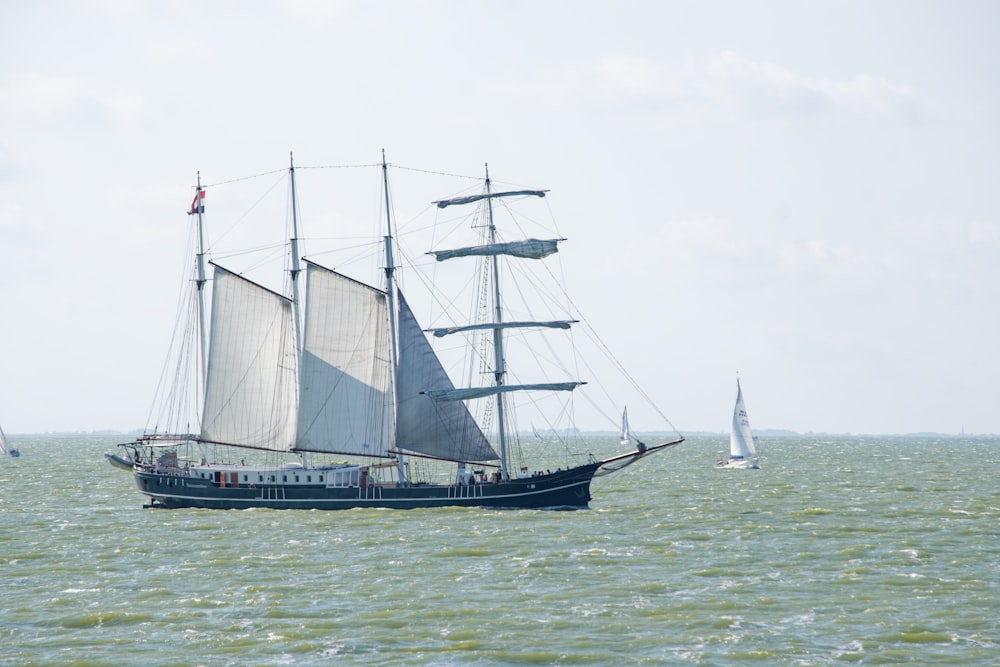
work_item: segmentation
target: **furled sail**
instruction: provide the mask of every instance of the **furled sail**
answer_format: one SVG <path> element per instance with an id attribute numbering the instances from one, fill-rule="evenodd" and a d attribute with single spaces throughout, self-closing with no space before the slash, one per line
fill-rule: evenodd
<path id="1" fill-rule="evenodd" d="M 535 328 L 533 327 L 568 329 L 574 324 L 578 322 L 577 320 L 560 320 L 556 321 L 529 321 L 476 324 L 442 328 L 431 329 L 426 331 L 433 333 L 434 337 L 442 337 L 448 335 L 467 331 L 482 330 L 489 330 L 517 328 Z"/>
<path id="2" fill-rule="evenodd" d="M 397 447 L 445 459 L 480 461 L 494 460 L 499 458 L 463 402 L 441 403 L 432 399 L 427 393 L 432 390 L 453 390 L 454 386 L 416 321 L 401 292 L 397 292 L 399 296 L 399 356 L 397 370 Z"/>
<path id="3" fill-rule="evenodd" d="M 429 391 L 426 393 L 433 398 L 440 401 L 460 401 L 486 397 L 509 392 L 531 390 L 566 391 L 571 391 L 585 382 L 572 381 L 572 382 L 547 383 L 520 385 L 504 385 Z"/>
<path id="4" fill-rule="evenodd" d="M 300 381 L 300 397 L 296 449 L 311 451 L 378 456 L 386 456 L 391 444 L 392 409 L 390 339 L 386 293 L 311 262 L 307 262 L 307 290 Z"/>
<path id="5" fill-rule="evenodd" d="M 510 191 L 490 193 L 485 193 L 469 196 L 443 200 L 432 202 L 440 208 L 445 208 L 452 205 L 460 205 L 478 202 L 486 199 L 490 199 L 517 196 L 531 196 L 544 197 L 548 190 L 521 190 L 517 191 Z"/>
<path id="6" fill-rule="evenodd" d="M 730 442 L 730 455 L 734 457 L 750 458 L 756 456 L 751 430 L 741 388 L 737 379 L 738 393 L 734 411 Z"/>
<path id="7" fill-rule="evenodd" d="M 293 443 L 295 404 L 295 353 L 291 303 L 288 299 L 214 264 L 215 270 L 208 366 L 201 437 L 206 440 L 280 451 L 288 450 Z"/>
<path id="8" fill-rule="evenodd" d="M 434 255 L 437 262 L 459 257 L 478 256 L 492 256 L 503 255 L 531 259 L 541 259 L 558 251 L 557 243 L 565 239 L 549 239 L 545 240 L 533 239 L 512 242 L 496 243 L 448 250 L 434 251 L 427 253 Z"/>

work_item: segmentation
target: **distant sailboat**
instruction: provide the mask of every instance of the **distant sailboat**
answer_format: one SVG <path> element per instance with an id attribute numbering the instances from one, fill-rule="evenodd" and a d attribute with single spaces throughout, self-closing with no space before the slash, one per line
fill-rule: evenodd
<path id="1" fill-rule="evenodd" d="M 0 455 L 15 457 L 19 457 L 20 453 L 18 449 L 11 447 L 1 427 L 0 429 Z"/>
<path id="2" fill-rule="evenodd" d="M 718 465 L 723 468 L 746 469 L 758 469 L 759 465 L 746 409 L 739 380 L 737 378 L 737 396 L 733 416 L 730 438 L 730 455 L 728 461 L 719 460 Z"/>
<path id="3" fill-rule="evenodd" d="M 622 415 L 621 435 L 620 444 L 623 445 L 628 445 L 631 439 L 630 434 L 628 419 L 627 407 L 624 407 Z"/>

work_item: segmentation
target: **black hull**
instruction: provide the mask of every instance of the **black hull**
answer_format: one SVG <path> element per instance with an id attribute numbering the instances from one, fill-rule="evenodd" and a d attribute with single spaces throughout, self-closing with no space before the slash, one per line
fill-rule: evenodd
<path id="1" fill-rule="evenodd" d="M 410 509 L 444 507 L 479 507 L 513 509 L 586 509 L 591 498 L 590 483 L 601 464 L 596 462 L 563 471 L 500 483 L 479 483 L 467 485 L 358 486 L 290 485 L 279 484 L 222 486 L 210 480 L 160 472 L 136 470 L 134 474 L 139 490 L 150 498 L 150 506 L 165 508 L 247 509 L 251 508 L 332 510 L 339 509 L 372 508 Z"/>

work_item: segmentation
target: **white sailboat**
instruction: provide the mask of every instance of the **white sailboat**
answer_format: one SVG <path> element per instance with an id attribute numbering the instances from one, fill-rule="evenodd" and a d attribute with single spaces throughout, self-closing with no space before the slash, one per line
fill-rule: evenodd
<path id="1" fill-rule="evenodd" d="M 620 444 L 623 445 L 629 445 L 631 440 L 628 418 L 627 406 L 623 409 L 622 416 Z"/>
<path id="2" fill-rule="evenodd" d="M 0 456 L 20 457 L 20 453 L 18 449 L 11 447 L 1 427 L 0 428 Z"/>
<path id="3" fill-rule="evenodd" d="M 737 396 L 733 414 L 730 437 L 730 455 L 727 461 L 718 461 L 719 467 L 734 469 L 759 469 L 759 464 L 752 433 L 740 384 L 737 377 Z"/>
<path id="4" fill-rule="evenodd" d="M 307 259 L 300 265 L 294 165 L 288 169 L 291 192 L 290 290 L 287 295 L 274 292 L 212 261 L 213 279 L 205 278 L 204 191 L 199 181 L 189 215 L 197 222 L 191 313 L 200 326 L 182 327 L 193 340 L 180 345 L 198 376 L 193 390 L 171 390 L 169 396 L 198 396 L 195 432 L 182 430 L 194 420 L 176 420 L 169 430 L 151 429 L 135 441 L 121 445 L 129 453 L 115 462 L 131 463 L 138 490 L 156 507 L 315 509 L 480 506 L 500 508 L 587 507 L 592 479 L 684 441 L 676 431 L 650 445 L 603 459 L 587 456 L 562 468 L 551 464 L 551 452 L 530 460 L 523 454 L 514 416 L 548 396 L 570 396 L 587 382 L 577 380 L 539 381 L 517 377 L 507 343 L 519 342 L 530 333 L 571 328 L 579 319 L 508 318 L 499 287 L 501 259 L 505 278 L 517 263 L 539 261 L 557 252 L 560 239 L 503 241 L 494 220 L 494 207 L 545 197 L 547 190 L 494 190 L 488 171 L 480 193 L 433 202 L 437 209 L 477 208 L 461 228 L 479 230 L 478 244 L 428 253 L 438 262 L 454 259 L 477 265 L 476 295 L 482 300 L 469 307 L 476 319 L 423 330 L 396 281 L 395 235 L 389 213 L 388 166 L 383 156 L 381 171 L 385 196 L 384 254 L 380 258 L 385 287 L 374 287 Z M 467 388 L 453 382 L 427 334 L 434 339 L 465 339 L 466 345 L 446 345 L 448 353 L 461 347 L 475 363 L 465 375 Z M 210 326 L 205 316 L 207 287 L 211 287 Z M 546 419 L 577 412 L 567 409 L 547 413 Z M 579 433 L 568 424 L 564 433 Z M 524 363 L 533 372 L 538 364 Z"/>

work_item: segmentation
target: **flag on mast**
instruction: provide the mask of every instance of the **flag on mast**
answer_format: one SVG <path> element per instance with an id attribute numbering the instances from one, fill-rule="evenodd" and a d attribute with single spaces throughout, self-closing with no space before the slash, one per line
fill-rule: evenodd
<path id="1" fill-rule="evenodd" d="M 191 204 L 192 205 L 187 215 L 204 214 L 204 202 L 206 191 L 204 190 L 198 190 Z"/>

